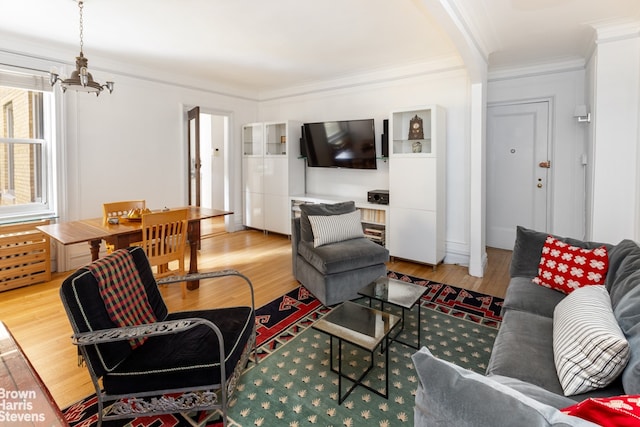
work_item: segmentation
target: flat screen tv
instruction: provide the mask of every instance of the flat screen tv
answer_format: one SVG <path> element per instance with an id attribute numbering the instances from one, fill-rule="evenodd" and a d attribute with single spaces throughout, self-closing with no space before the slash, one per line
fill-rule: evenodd
<path id="1" fill-rule="evenodd" d="M 304 124 L 304 139 L 306 146 L 307 165 L 311 167 L 328 167 L 362 169 L 376 169 L 375 132 L 373 119 L 335 121 Z"/>

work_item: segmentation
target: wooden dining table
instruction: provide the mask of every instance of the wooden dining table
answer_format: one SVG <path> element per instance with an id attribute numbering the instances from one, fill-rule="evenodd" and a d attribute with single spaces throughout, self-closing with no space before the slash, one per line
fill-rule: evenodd
<path id="1" fill-rule="evenodd" d="M 104 240 L 114 245 L 115 249 L 128 248 L 131 244 L 142 241 L 141 220 L 130 220 L 122 217 L 117 224 L 111 224 L 101 217 L 38 226 L 36 228 L 65 246 L 85 242 L 89 243 L 92 261 L 98 260 L 101 243 Z M 228 211 L 191 206 L 173 208 L 169 210 L 188 209 L 188 225 L 187 236 L 190 248 L 190 258 L 189 273 L 198 273 L 197 260 L 201 237 L 201 220 L 233 214 L 232 210 Z M 188 282 L 188 288 L 194 289 L 199 286 L 198 281 Z"/>

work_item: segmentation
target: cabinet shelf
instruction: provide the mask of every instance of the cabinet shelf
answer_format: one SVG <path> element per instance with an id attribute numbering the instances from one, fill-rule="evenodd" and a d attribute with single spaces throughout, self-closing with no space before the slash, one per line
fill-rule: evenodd
<path id="1" fill-rule="evenodd" d="M 392 139 L 391 156 L 408 154 L 423 155 L 428 155 L 435 154 L 435 144 L 432 144 L 433 132 L 432 108 L 428 107 L 418 109 L 403 111 L 396 111 L 391 113 L 391 121 L 390 126 Z M 419 140 L 409 138 L 411 120 L 416 116 L 422 120 L 424 138 Z"/>
<path id="2" fill-rule="evenodd" d="M 433 153 L 432 146 L 432 142 L 430 138 L 429 139 L 415 140 L 401 139 L 403 140 L 393 140 L 393 147 L 395 155 L 401 154 L 422 155 L 430 155 Z"/>

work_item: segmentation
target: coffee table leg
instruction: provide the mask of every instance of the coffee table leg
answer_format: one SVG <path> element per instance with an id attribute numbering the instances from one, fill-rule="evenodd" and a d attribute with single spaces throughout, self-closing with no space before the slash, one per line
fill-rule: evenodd
<path id="1" fill-rule="evenodd" d="M 356 387 L 359 386 L 363 387 L 376 394 L 387 399 L 388 399 L 389 389 L 389 357 L 388 350 L 390 343 L 390 339 L 388 335 L 387 336 L 381 345 L 381 349 L 384 344 L 385 352 L 385 392 L 383 393 L 362 383 L 362 381 L 374 367 L 375 349 L 370 352 L 371 360 L 367 369 L 356 379 L 351 378 L 342 372 L 342 340 L 337 337 L 338 345 L 338 362 L 337 370 L 334 366 L 333 361 L 333 336 L 330 336 L 330 370 L 338 375 L 338 397 L 339 405 L 341 405 Z M 343 377 L 353 383 L 344 394 L 342 394 L 342 381 Z"/>

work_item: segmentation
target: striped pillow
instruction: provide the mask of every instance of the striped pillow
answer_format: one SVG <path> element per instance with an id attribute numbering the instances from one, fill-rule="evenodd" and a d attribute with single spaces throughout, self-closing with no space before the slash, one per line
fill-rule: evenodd
<path id="1" fill-rule="evenodd" d="M 578 394 L 604 387 L 611 383 L 621 374 L 630 357 L 629 345 L 614 316 L 609 295 L 605 287 L 601 285 L 594 285 L 580 288 L 574 291 L 562 300 L 555 308 L 553 322 L 553 345 L 555 364 L 559 379 L 566 396 Z"/>
<path id="2" fill-rule="evenodd" d="M 364 237 L 361 221 L 361 215 L 359 209 L 353 212 L 339 215 L 317 216 L 308 216 L 309 221 L 312 229 L 314 240 L 314 247 L 317 247 L 328 244 L 361 237 Z"/>

